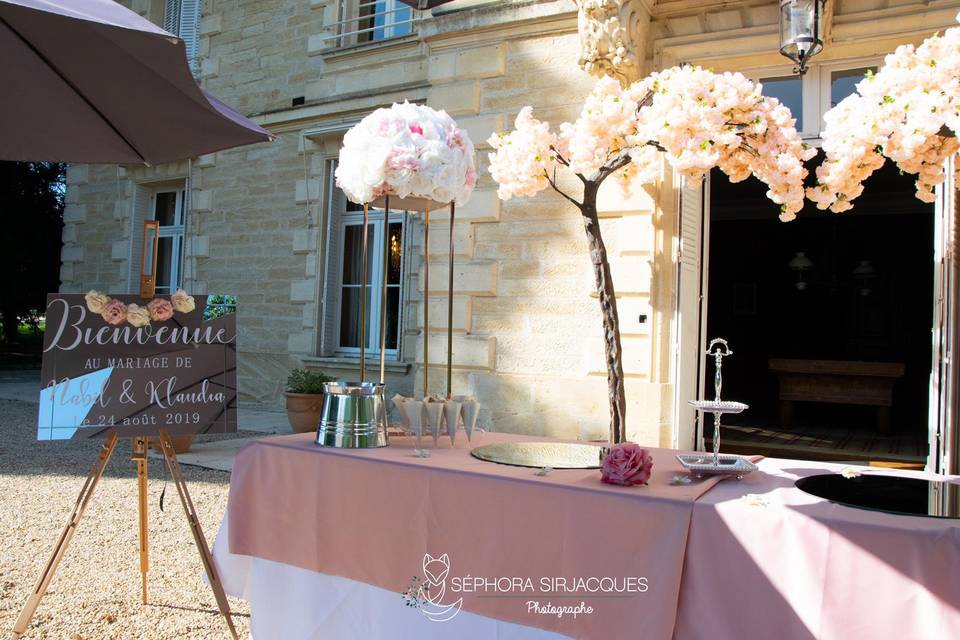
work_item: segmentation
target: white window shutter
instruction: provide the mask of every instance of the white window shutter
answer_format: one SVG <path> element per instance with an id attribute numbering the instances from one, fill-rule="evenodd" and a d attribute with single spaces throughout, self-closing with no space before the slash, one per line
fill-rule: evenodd
<path id="1" fill-rule="evenodd" d="M 332 356 L 339 346 L 337 342 L 339 323 L 338 309 L 341 293 L 342 245 L 341 221 L 346 208 L 346 197 L 342 190 L 336 186 L 331 177 L 331 183 L 326 235 L 326 257 L 323 305 L 324 310 L 321 331 L 321 355 Z M 335 160 L 328 163 L 329 175 L 332 176 L 336 166 Z"/>
<path id="2" fill-rule="evenodd" d="M 196 73 L 198 69 L 198 63 L 197 56 L 199 35 L 200 7 L 201 0 L 180 0 L 179 23 L 179 30 L 178 34 L 184 42 L 186 48 L 187 60 L 192 70 Z"/>
<path id="3" fill-rule="evenodd" d="M 704 360 L 701 310 L 702 306 L 704 263 L 703 229 L 707 221 L 705 209 L 707 176 L 701 184 L 692 187 L 685 179 L 680 192 L 678 231 L 680 243 L 677 290 L 677 299 L 675 383 L 675 418 L 673 447 L 685 450 L 701 448 L 703 433 L 696 429 L 697 415 L 687 401 L 700 399 L 700 373 Z"/>
<path id="4" fill-rule="evenodd" d="M 960 313 L 960 276 L 957 257 L 958 248 L 957 241 L 958 215 L 957 184 L 955 177 L 955 158 L 950 158 L 946 165 L 944 182 L 938 186 L 935 213 L 934 307 L 932 368 L 930 391 L 930 434 L 927 470 L 934 473 L 956 474 L 960 468 L 960 431 L 957 418 L 957 399 L 960 392 L 956 359 L 958 333 L 957 318 Z"/>

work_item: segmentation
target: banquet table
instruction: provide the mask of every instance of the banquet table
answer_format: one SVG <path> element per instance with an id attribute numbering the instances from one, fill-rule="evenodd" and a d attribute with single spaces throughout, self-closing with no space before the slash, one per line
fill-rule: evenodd
<path id="1" fill-rule="evenodd" d="M 755 638 L 834 638 L 864 631 L 869 638 L 960 638 L 960 529 L 956 521 L 869 512 L 836 505 L 800 492 L 792 483 L 799 475 L 840 470 L 835 465 L 770 459 L 760 461 L 761 470 L 740 482 L 707 480 L 689 485 L 669 484 L 678 467 L 672 451 L 654 449 L 654 474 L 648 486 L 631 488 L 603 485 L 596 470 L 559 470 L 537 476 L 534 469 L 491 464 L 470 457 L 467 442 L 438 449 L 426 460 L 412 456 L 412 443 L 394 438 L 386 449 L 356 451 L 318 448 L 308 434 L 262 439 L 243 449 L 235 460 L 228 510 L 213 550 L 227 592 L 250 601 L 252 638 L 477 638 L 636 638 L 640 639 Z M 407 607 L 401 595 L 416 578 L 438 575 L 442 598 Z M 482 443 L 537 439 L 488 433 Z M 445 613 L 435 604 L 458 605 Z M 572 611 L 581 603 L 592 611 Z"/>

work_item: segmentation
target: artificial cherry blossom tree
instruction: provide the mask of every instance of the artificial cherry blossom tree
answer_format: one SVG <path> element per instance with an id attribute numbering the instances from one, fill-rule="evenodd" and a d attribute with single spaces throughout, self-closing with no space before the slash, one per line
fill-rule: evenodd
<path id="1" fill-rule="evenodd" d="M 612 78 L 601 79 L 587 99 L 576 122 L 561 124 L 558 134 L 551 131 L 549 125 L 534 118 L 530 106 L 520 110 L 513 132 L 491 136 L 490 172 L 499 185 L 498 194 L 501 199 L 531 196 L 550 186 L 580 210 L 586 232 L 602 314 L 610 409 L 610 440 L 615 444 L 625 440 L 625 395 L 617 303 L 607 255 L 599 225 L 596 199 L 601 183 L 611 175 L 620 182 L 626 197 L 632 188 L 653 182 L 659 177 L 661 156 L 688 181 L 697 184 L 710 169 L 718 166 L 734 183 L 753 175 L 768 185 L 767 196 L 780 206 L 780 219 L 791 220 L 803 206 L 805 169 L 802 162 L 816 153 L 802 144 L 790 111 L 776 100 L 762 96 L 760 87 L 738 73 L 717 74 L 699 67 L 685 66 L 659 71 L 625 88 Z M 580 198 L 559 188 L 557 171 L 568 170 L 583 184 Z"/>
<path id="2" fill-rule="evenodd" d="M 960 28 L 955 27 L 927 39 L 919 46 L 903 45 L 887 56 L 881 69 L 857 84 L 857 92 L 847 97 L 824 115 L 826 126 L 821 135 L 826 158 L 817 171 L 817 184 L 809 189 L 806 195 L 820 208 L 840 212 L 851 209 L 853 200 L 863 192 L 863 182 L 889 158 L 905 173 L 917 174 L 916 196 L 927 203 L 935 200 L 934 187 L 944 180 L 944 162 L 960 148 L 956 135 L 960 129 Z"/>

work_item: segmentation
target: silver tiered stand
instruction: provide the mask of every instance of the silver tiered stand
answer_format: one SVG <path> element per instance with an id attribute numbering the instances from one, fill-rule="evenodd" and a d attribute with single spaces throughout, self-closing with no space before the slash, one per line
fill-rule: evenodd
<path id="1" fill-rule="evenodd" d="M 713 455 L 697 454 L 682 454 L 676 456 L 681 465 L 696 477 L 711 475 L 727 475 L 734 476 L 738 479 L 751 472 L 757 470 L 757 466 L 741 455 L 719 454 L 721 414 L 738 414 L 749 407 L 745 403 L 721 400 L 722 380 L 722 357 L 733 355 L 727 341 L 718 337 L 710 342 L 706 354 L 715 357 L 715 374 L 714 378 L 715 400 L 688 401 L 698 412 L 714 414 Z"/>

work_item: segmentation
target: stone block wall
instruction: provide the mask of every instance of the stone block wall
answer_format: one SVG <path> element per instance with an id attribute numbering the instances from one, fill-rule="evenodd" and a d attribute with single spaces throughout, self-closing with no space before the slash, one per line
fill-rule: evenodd
<path id="1" fill-rule="evenodd" d="M 580 438 L 604 437 L 608 419 L 600 318 L 582 224 L 577 210 L 549 190 L 529 199 L 501 202 L 486 171 L 489 134 L 510 128 L 518 110 L 527 104 L 552 125 L 574 118 L 595 80 L 580 69 L 576 6 L 572 0 L 457 1 L 420 23 L 415 35 L 333 49 L 338 0 L 204 0 L 200 26 L 200 84 L 278 135 L 278 141 L 152 168 L 74 166 L 69 169 L 62 272 L 64 291 L 127 290 L 132 246 L 141 230 L 132 228 L 131 213 L 141 189 L 166 181 L 190 179 L 190 210 L 184 280 L 192 291 L 236 293 L 240 300 L 240 383 L 243 396 L 275 402 L 289 367 L 304 363 L 347 378 L 356 376 L 356 361 L 321 352 L 329 161 L 335 158 L 344 130 L 373 109 L 406 99 L 447 110 L 468 130 L 478 149 L 481 181 L 470 202 L 457 210 L 455 227 L 454 392 L 475 394 L 486 407 L 481 419 L 497 430 Z M 601 190 L 602 225 L 618 293 L 628 397 L 627 430 L 632 439 L 648 444 L 669 444 L 672 433 L 676 284 L 676 182 L 666 167 L 659 182 L 624 198 L 613 183 Z M 759 0 L 705 4 L 682 0 L 641 3 L 652 16 L 636 44 L 648 69 L 690 60 L 721 69 L 784 65 L 776 50 L 776 4 Z M 431 268 L 430 307 L 423 313 L 423 215 L 408 218 L 402 360 L 387 367 L 389 388 L 405 393 L 423 390 L 420 363 L 425 336 L 429 340 L 431 393 L 444 391 L 448 213 L 434 211 L 426 255 Z M 959 2 L 908 3 L 879 0 L 837 0 L 829 22 L 824 60 L 877 55 L 951 23 Z M 155 21 L 162 20 L 162 0 L 127 0 L 128 6 Z"/>

